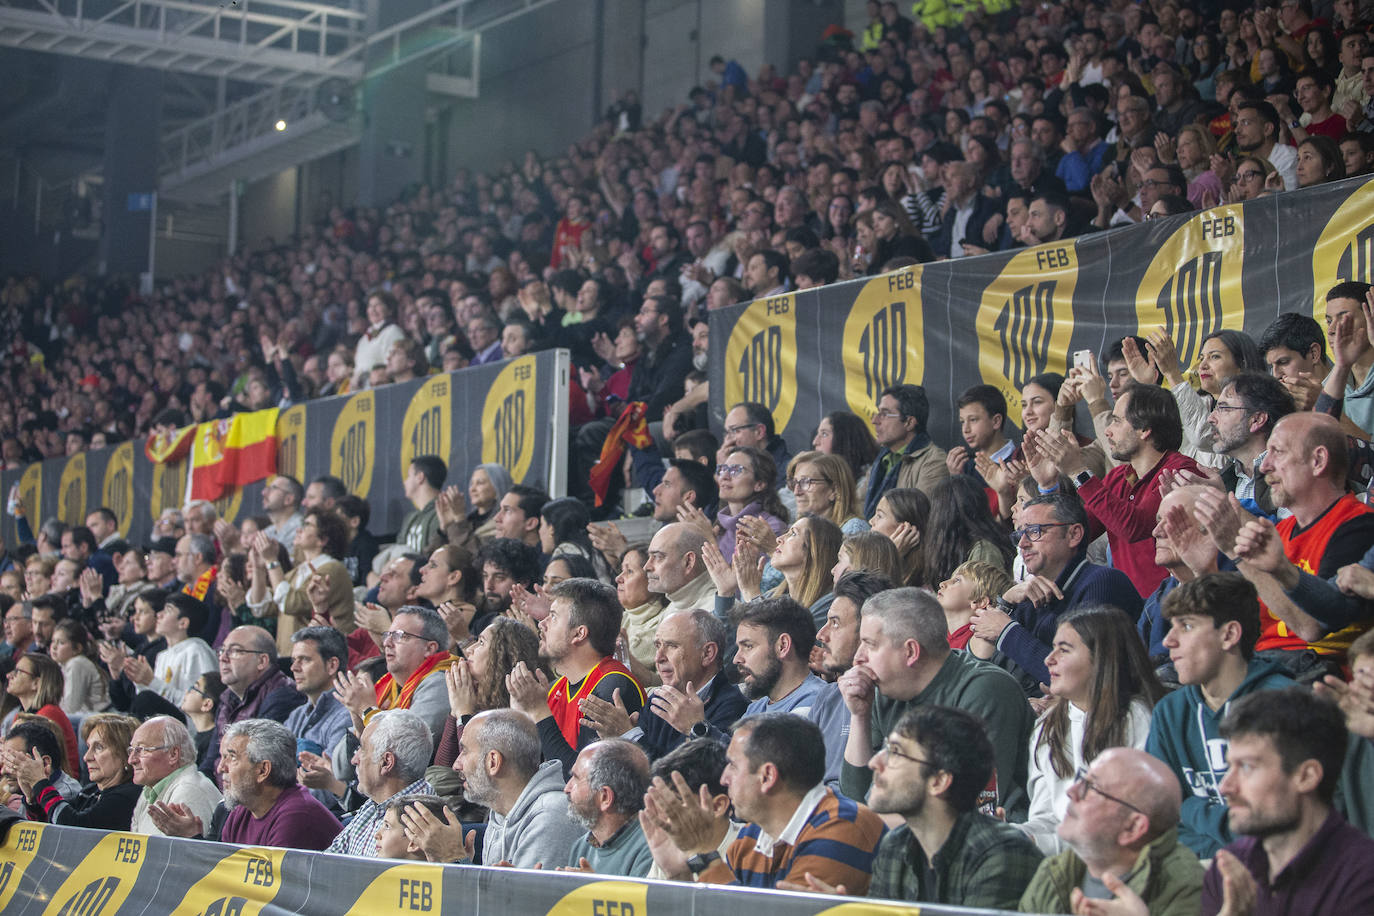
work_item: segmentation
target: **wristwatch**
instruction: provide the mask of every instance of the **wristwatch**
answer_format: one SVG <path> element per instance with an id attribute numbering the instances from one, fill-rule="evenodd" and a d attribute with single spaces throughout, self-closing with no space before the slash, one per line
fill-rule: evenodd
<path id="1" fill-rule="evenodd" d="M 694 876 L 698 875 L 706 869 L 711 863 L 720 859 L 721 857 L 718 851 L 713 850 L 703 854 L 696 854 L 686 858 L 686 862 L 688 869 Z"/>
<path id="2" fill-rule="evenodd" d="M 1092 472 L 1089 470 L 1083 470 L 1071 478 L 1076 488 L 1080 487 L 1087 483 L 1093 476 Z"/>
<path id="3" fill-rule="evenodd" d="M 265 564 L 265 568 L 269 570 L 276 569 L 280 567 L 280 563 L 277 561 L 270 561 Z"/>
<path id="4" fill-rule="evenodd" d="M 709 732 L 709 727 L 707 721 L 703 720 L 694 724 L 689 730 L 690 736 L 696 738 L 703 738 L 708 736 Z"/>

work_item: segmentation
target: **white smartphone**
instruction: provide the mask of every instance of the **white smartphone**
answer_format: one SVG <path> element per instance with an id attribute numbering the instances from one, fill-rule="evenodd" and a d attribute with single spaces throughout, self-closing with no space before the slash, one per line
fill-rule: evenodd
<path id="1" fill-rule="evenodd" d="M 1074 368 L 1086 371 L 1091 371 L 1094 359 L 1094 355 L 1091 350 L 1084 349 L 1075 351 L 1073 360 Z"/>

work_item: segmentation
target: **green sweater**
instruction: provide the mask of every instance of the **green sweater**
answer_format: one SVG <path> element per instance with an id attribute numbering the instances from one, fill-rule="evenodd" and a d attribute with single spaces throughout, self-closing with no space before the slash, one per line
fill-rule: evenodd
<path id="1" fill-rule="evenodd" d="M 1127 885 L 1144 900 L 1152 916 L 1197 916 L 1200 908 L 1204 872 L 1195 854 L 1179 843 L 1177 828 L 1171 828 L 1142 849 L 1131 870 Z M 1073 889 L 1080 886 L 1087 872 L 1085 863 L 1072 851 L 1066 851 L 1043 861 L 1020 901 L 1020 912 L 1042 914 L 1066 914 L 1071 912 L 1070 896 Z"/>
<path id="2" fill-rule="evenodd" d="M 958 708 L 982 718 L 994 748 L 999 800 L 1010 820 L 1024 820 L 1028 805 L 1026 790 L 1030 736 L 1034 723 L 1034 715 L 1016 680 L 1002 668 L 963 652 L 951 651 L 928 687 L 914 697 L 904 701 L 888 698 L 877 692 L 873 702 L 871 752 L 875 753 L 882 747 L 895 724 L 908 709 L 923 705 L 936 705 Z M 865 800 L 871 783 L 871 771 L 865 766 L 856 766 L 846 761 L 841 771 L 841 788 L 844 794 L 856 800 Z"/>
<path id="3" fill-rule="evenodd" d="M 572 846 L 568 863 L 571 868 L 578 868 L 581 858 L 586 858 L 594 871 L 599 874 L 629 877 L 645 877 L 653 864 L 652 855 L 637 816 L 631 816 L 624 826 L 602 846 L 593 846 L 588 833 L 577 839 Z"/>

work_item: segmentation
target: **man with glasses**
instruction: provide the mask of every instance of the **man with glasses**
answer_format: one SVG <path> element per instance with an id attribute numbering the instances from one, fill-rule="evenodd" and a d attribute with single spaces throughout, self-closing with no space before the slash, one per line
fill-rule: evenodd
<path id="1" fill-rule="evenodd" d="M 158 716 L 146 721 L 134 732 L 128 752 L 128 760 L 133 773 L 133 782 L 143 787 L 143 791 L 133 811 L 131 832 L 164 836 L 148 809 L 156 803 L 167 813 L 198 817 L 203 825 L 210 825 L 216 807 L 223 797 L 213 782 L 197 770 L 194 740 L 183 722 L 168 716 Z"/>
<path id="2" fill-rule="evenodd" d="M 1277 378 L 1257 372 L 1242 372 L 1225 383 L 1207 420 L 1212 432 L 1212 448 L 1215 453 L 1228 456 L 1231 460 L 1222 472 L 1222 483 L 1251 514 L 1275 518 L 1277 510 L 1267 483 L 1258 469 L 1265 455 L 1270 434 L 1278 421 L 1295 410 L 1292 395 Z"/>
<path id="3" fill-rule="evenodd" d="M 1069 789 L 1069 804 L 1056 833 L 1071 848 L 1042 862 L 1020 902 L 1022 912 L 1047 913 L 1089 912 L 1084 901 L 1115 901 L 1135 906 L 1143 903 L 1154 916 L 1191 916 L 1200 910 L 1203 871 L 1194 853 L 1177 841 L 1181 795 L 1178 779 L 1164 763 L 1137 748 L 1114 748 L 1103 752 L 1081 771 Z"/>
<path id="4" fill-rule="evenodd" d="M 219 673 L 225 688 L 218 711 L 216 732 L 201 764 L 201 771 L 212 778 L 218 775 L 220 739 L 229 725 L 246 719 L 264 718 L 283 723 L 290 712 L 307 700 L 296 688 L 294 682 L 278 666 L 275 640 L 266 630 L 255 626 L 240 626 L 230 632 L 219 651 Z"/>
<path id="5" fill-rule="evenodd" d="M 1031 499 L 1020 510 L 1020 527 L 1011 534 L 1026 567 L 1027 578 L 1004 593 L 995 606 L 976 611 L 971 621 L 974 635 L 994 643 L 1005 659 L 994 656 L 994 660 L 1018 675 L 1027 694 L 1036 695 L 1038 686 L 1050 682 L 1045 662 L 1061 614 L 1080 605 L 1107 605 L 1119 607 L 1136 620 L 1143 605 L 1139 594 L 1122 571 L 1090 563 L 1086 556 L 1088 517 L 1083 505 L 1073 494 L 1054 494 Z"/>
<path id="6" fill-rule="evenodd" d="M 445 673 L 455 660 L 449 651 L 450 635 L 442 618 L 435 609 L 414 605 L 406 605 L 399 609 L 392 620 L 389 630 L 381 634 L 383 654 L 388 671 L 375 685 L 366 674 L 344 671 L 339 675 L 336 694 L 351 713 L 355 733 L 359 733 L 377 711 L 405 708 L 420 717 L 433 735 L 441 735 L 446 717 L 451 714 Z"/>
<path id="7" fill-rule="evenodd" d="M 992 774 L 994 752 L 980 718 L 950 707 L 921 706 L 905 713 L 868 765 L 874 776 L 867 803 L 876 813 L 898 815 L 904 822 L 884 836 L 875 859 L 869 896 L 904 901 L 1009 910 L 1015 909 L 1044 856 L 1021 830 L 979 810 L 977 803 Z"/>
<path id="8" fill-rule="evenodd" d="M 0 644 L 0 666 L 8 667 L 11 660 L 19 657 L 32 648 L 34 642 L 31 611 L 26 603 L 10 601 L 8 609 L 4 612 L 3 623 L 4 642 Z"/>
<path id="9" fill-rule="evenodd" d="M 881 393 L 873 420 L 875 438 L 881 450 L 870 471 L 864 517 L 872 517 L 881 498 L 891 489 L 915 487 L 929 494 L 936 484 L 949 477 L 945 450 L 932 442 L 927 430 L 930 408 L 927 394 L 921 386 L 905 384 L 889 387 Z"/>

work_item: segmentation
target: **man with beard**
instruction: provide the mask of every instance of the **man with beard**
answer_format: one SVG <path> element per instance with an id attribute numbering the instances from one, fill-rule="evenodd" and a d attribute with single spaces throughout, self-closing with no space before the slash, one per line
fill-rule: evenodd
<path id="1" fill-rule="evenodd" d="M 883 574 L 861 571 L 845 573 L 834 585 L 834 600 L 828 609 L 826 623 L 817 634 L 816 645 L 822 649 L 821 664 L 828 677 L 838 678 L 851 668 L 858 644 L 860 613 L 863 603 L 874 595 L 894 587 L 893 583 Z M 826 745 L 826 783 L 837 789 L 849 732 L 850 717 L 837 683 L 829 683 L 822 688 L 806 716 L 821 729 Z"/>
<path id="2" fill-rule="evenodd" d="M 649 759 L 643 750 L 632 741 L 613 738 L 593 743 L 580 752 L 564 789 L 569 801 L 569 813 L 587 832 L 573 843 L 567 863 L 570 868 L 602 874 L 643 878 L 654 862 L 638 816 L 650 779 Z"/>
<path id="3" fill-rule="evenodd" d="M 723 741 L 728 737 L 728 728 L 743 715 L 747 703 L 738 689 L 726 677 L 722 669 L 723 653 L 729 637 L 726 625 L 707 610 L 673 612 L 663 617 L 654 636 L 654 662 L 662 685 L 653 689 L 647 709 L 642 709 L 636 722 L 632 723 L 622 704 L 609 704 L 594 695 L 583 699 L 582 713 L 603 738 L 619 736 L 636 741 L 655 761 L 681 744 L 688 737 L 704 737 L 709 735 Z"/>
<path id="4" fill-rule="evenodd" d="M 1293 398 L 1281 381 L 1271 376 L 1256 372 L 1242 372 L 1225 383 L 1207 420 L 1212 432 L 1212 445 L 1214 453 L 1226 455 L 1232 460 L 1222 473 L 1222 482 L 1250 514 L 1275 517 L 1276 511 L 1268 485 L 1259 471 L 1273 427 L 1284 417 L 1294 412 Z"/>
<path id="5" fill-rule="evenodd" d="M 230 726 L 223 735 L 218 773 L 223 787 L 223 801 L 208 826 L 183 806 L 153 804 L 148 812 L 164 835 L 209 839 L 229 843 L 322 851 L 327 848 L 343 827 L 335 816 L 296 781 L 296 739 L 282 724 L 266 719 L 245 719 Z"/>
<path id="6" fill-rule="evenodd" d="M 884 836 L 874 863 L 869 897 L 1004 910 L 1016 908 L 1043 855 L 1021 830 L 978 810 L 979 797 L 992 773 L 993 749 L 980 719 L 966 712 L 945 706 L 911 708 L 896 724 L 883 747 L 867 764 L 874 774 L 867 804 L 877 813 L 899 815 L 904 823 Z"/>
<path id="7" fill-rule="evenodd" d="M 476 637 L 493 619 L 510 609 L 512 590 L 517 584 L 531 590 L 541 577 L 541 564 L 538 549 L 516 539 L 501 537 L 490 540 L 480 548 L 474 562 L 482 577 L 482 597 L 469 631 Z"/>
<path id="8" fill-rule="evenodd" d="M 433 741 L 430 731 L 421 718 L 410 711 L 398 709 L 378 712 L 361 731 L 358 748 L 352 761 L 357 773 L 357 791 L 367 798 L 344 829 L 334 839 L 327 852 L 375 857 L 377 853 L 376 833 L 383 818 L 385 803 L 398 796 L 433 794 L 433 789 L 423 776 L 433 753 Z"/>
<path id="9" fill-rule="evenodd" d="M 550 607 L 547 616 L 539 622 L 539 654 L 548 660 L 560 678 L 550 686 L 541 670 L 530 671 L 524 662 L 518 662 L 507 679 L 511 707 L 532 717 L 538 730 L 544 758 L 561 760 L 566 773 L 571 770 L 579 751 L 597 740 L 596 730 L 582 722 L 581 707 L 584 698 L 592 694 L 613 705 L 622 705 L 627 715 L 635 715 L 645 703 L 644 692 L 627 667 L 613 657 L 623 613 L 614 589 L 593 579 L 574 578 L 562 581 L 549 589 Z"/>
<path id="10" fill-rule="evenodd" d="M 482 861 L 489 865 L 506 865 L 522 868 L 554 868 L 566 862 L 568 851 L 583 831 L 570 815 L 561 763 L 555 759 L 541 763 L 540 742 L 536 728 L 527 715 L 510 709 L 496 709 L 476 713 L 463 730 L 453 768 L 463 779 L 463 797 L 470 803 L 487 807 L 491 813 L 482 840 Z M 431 862 L 472 861 L 475 851 L 475 830 L 463 836 L 462 825 L 453 820 L 441 824 L 434 816 L 411 809 L 402 813 L 402 821 L 415 836 Z"/>
<path id="11" fill-rule="evenodd" d="M 1177 402 L 1171 393 L 1160 386 L 1133 384 L 1125 389 L 1114 405 L 1105 434 L 1112 458 L 1120 463 L 1101 478 L 1088 467 L 1083 451 L 1071 434 L 1035 436 L 1035 444 L 1075 486 L 1091 520 L 1087 541 L 1106 531 L 1114 565 L 1129 577 L 1142 598 L 1152 593 L 1167 573 L 1154 562 L 1154 543 L 1150 536 L 1162 496 L 1161 487 L 1163 471 L 1200 473 L 1197 463 L 1179 451 L 1184 436 Z"/>
<path id="12" fill-rule="evenodd" d="M 1154 916 L 1184 916 L 1198 913 L 1203 871 L 1192 851 L 1178 842 L 1177 828 L 1181 798 L 1178 780 L 1164 763 L 1135 748 L 1113 748 L 1099 754 L 1068 789 L 1069 805 L 1056 833 L 1070 848 L 1042 862 L 1021 899 L 1020 910 L 1029 913 L 1100 912 L 1095 900 L 1145 906 Z"/>
<path id="13" fill-rule="evenodd" d="M 787 596 L 751 601 L 737 621 L 735 663 L 742 677 L 741 688 L 750 702 L 745 716 L 767 712 L 790 713 L 805 717 L 825 686 L 825 682 L 809 672 L 809 660 L 816 636 L 814 620 L 809 610 Z"/>
<path id="14" fill-rule="evenodd" d="M 1250 911 L 1258 915 L 1297 913 L 1316 915 L 1374 912 L 1374 874 L 1367 865 L 1374 860 L 1374 841 L 1344 820 L 1332 804 L 1349 736 L 1338 706 L 1302 688 L 1291 688 L 1283 691 L 1259 691 L 1236 701 L 1222 724 L 1222 735 L 1229 743 L 1230 766 L 1219 788 L 1228 805 L 1228 823 L 1232 832 L 1243 836 L 1218 853 L 1204 879 L 1201 912 L 1208 915 Z M 1248 898 L 1251 909 L 1240 909 Z"/>

